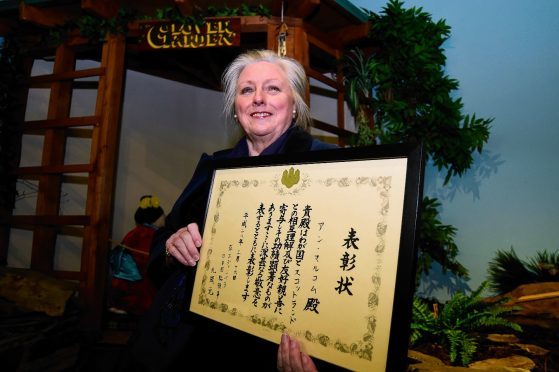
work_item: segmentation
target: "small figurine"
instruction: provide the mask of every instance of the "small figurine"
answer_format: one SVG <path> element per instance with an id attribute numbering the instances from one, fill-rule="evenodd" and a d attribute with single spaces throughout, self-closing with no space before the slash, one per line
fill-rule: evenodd
<path id="1" fill-rule="evenodd" d="M 149 252 L 154 233 L 164 225 L 165 215 L 157 196 L 145 195 L 140 198 L 140 203 L 134 215 L 136 226 L 126 234 L 121 243 L 113 248 L 110 256 L 111 278 L 111 285 L 108 303 L 110 312 L 118 314 L 130 314 L 136 316 L 142 315 L 150 305 L 155 294 L 155 288 L 146 275 Z"/>

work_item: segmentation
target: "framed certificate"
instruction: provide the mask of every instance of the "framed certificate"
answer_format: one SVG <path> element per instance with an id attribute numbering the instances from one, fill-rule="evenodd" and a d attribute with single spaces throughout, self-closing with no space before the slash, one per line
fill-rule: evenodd
<path id="1" fill-rule="evenodd" d="M 404 370 L 407 356 L 411 308 L 414 289 L 418 217 L 423 185 L 423 157 L 421 145 L 383 145 L 321 151 L 299 154 L 231 159 L 216 163 L 207 209 L 203 244 L 197 270 L 190 311 L 278 344 L 284 332 L 299 341 L 304 353 L 351 370 L 385 371 Z"/>

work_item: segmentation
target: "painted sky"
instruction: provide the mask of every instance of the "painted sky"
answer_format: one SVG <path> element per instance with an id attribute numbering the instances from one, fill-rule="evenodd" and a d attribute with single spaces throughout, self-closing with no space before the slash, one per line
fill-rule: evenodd
<path id="1" fill-rule="evenodd" d="M 405 7 L 419 7 L 431 14 L 434 20 L 444 19 L 451 28 L 451 36 L 445 45 L 448 75 L 460 81 L 460 87 L 456 94 L 463 99 L 465 113 L 494 118 L 490 139 L 482 154 L 475 157 L 476 161 L 471 171 L 464 177 L 452 181 L 450 187 L 442 187 L 442 179 L 432 168 L 427 171 L 425 190 L 428 195 L 439 197 L 442 202 L 441 220 L 458 228 L 456 240 L 460 250 L 460 262 L 470 270 L 471 279 L 466 285 L 474 289 L 486 278 L 488 262 L 494 258 L 496 250 L 507 250 L 513 247 L 520 258 L 528 258 L 543 250 L 551 252 L 559 250 L 559 167 L 557 151 L 559 136 L 559 49 L 556 44 L 559 34 L 559 2 L 552 0 L 495 0 L 491 1 L 477 0 L 410 0 L 403 3 Z M 354 5 L 380 13 L 387 1 L 353 0 Z M 428 293 L 438 286 L 423 286 Z M 439 289 L 444 297 L 446 289 Z M 440 279 L 435 275 L 435 283 Z"/>

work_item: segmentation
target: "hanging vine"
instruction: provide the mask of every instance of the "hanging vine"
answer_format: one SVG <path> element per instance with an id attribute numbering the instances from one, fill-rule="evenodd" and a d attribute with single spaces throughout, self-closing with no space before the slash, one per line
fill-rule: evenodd
<path id="1" fill-rule="evenodd" d="M 198 8 L 190 15 L 183 15 L 178 7 L 168 7 L 157 9 L 153 15 L 142 15 L 138 13 L 136 9 L 126 8 L 120 8 L 116 16 L 111 18 L 106 18 L 100 17 L 90 14 L 84 14 L 79 17 L 60 26 L 50 29 L 47 39 L 47 44 L 52 45 L 57 45 L 64 41 L 72 31 L 77 30 L 92 43 L 103 43 L 106 34 L 115 34 L 128 35 L 128 23 L 138 20 L 165 20 L 186 25 L 200 25 L 205 22 L 205 18 L 214 17 L 255 16 L 270 17 L 271 13 L 269 9 L 262 5 L 249 5 L 243 4 L 236 8 L 210 6 L 204 10 Z"/>

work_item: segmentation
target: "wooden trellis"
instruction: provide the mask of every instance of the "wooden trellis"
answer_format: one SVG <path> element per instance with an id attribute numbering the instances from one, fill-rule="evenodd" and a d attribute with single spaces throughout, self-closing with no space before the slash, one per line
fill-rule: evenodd
<path id="1" fill-rule="evenodd" d="M 9 243 L 10 229 L 21 228 L 31 231 L 33 235 L 30 268 L 61 278 L 79 282 L 79 296 L 83 311 L 82 323 L 85 330 L 100 330 L 107 271 L 107 257 L 112 219 L 113 198 L 116 172 L 124 73 L 127 67 L 125 61 L 135 49 L 130 40 L 138 35 L 139 27 L 137 22 L 131 22 L 128 38 L 122 35 L 108 35 L 100 47 L 100 65 L 94 69 L 76 70 L 76 51 L 88 41 L 79 35 L 72 36 L 56 48 L 53 74 L 29 77 L 26 88 L 50 87 L 49 107 L 46 119 L 22 123 L 23 133 L 41 133 L 44 142 L 40 166 L 16 167 L 17 178 L 34 180 L 39 185 L 35 213 L 31 215 L 13 215 L 11 210 L 1 210 L 0 256 L 5 262 Z M 316 55 L 326 56 L 332 61 L 338 60 L 348 46 L 366 37 L 369 24 L 333 0 L 300 0 L 285 8 L 280 19 L 281 1 L 268 1 L 232 1 L 230 6 L 240 3 L 261 3 L 271 9 L 272 17 L 241 17 L 241 46 L 236 51 L 256 46 L 273 50 L 278 50 L 278 33 L 282 24 L 288 28 L 285 37 L 285 52 L 303 64 L 309 77 L 318 80 L 331 88 L 337 103 L 336 124 L 330 124 L 315 120 L 315 127 L 336 134 L 341 144 L 348 133 L 344 125 L 344 94 L 341 74 L 337 70 L 329 71 L 314 60 Z M 106 18 L 114 17 L 119 6 L 155 7 L 176 6 L 189 15 L 195 7 L 207 7 L 212 1 L 167 1 L 135 2 L 102 0 L 98 1 L 83 0 L 56 5 L 55 1 L 22 1 L 16 9 L 0 10 L 0 34 L 9 35 L 15 25 L 23 29 L 28 25 L 34 27 L 51 28 L 69 20 L 84 12 Z M 53 263 L 57 238 L 69 231 L 81 238 L 82 245 L 80 270 L 74 272 L 54 270 Z M 70 108 L 75 80 L 87 77 L 98 77 L 94 116 L 70 117 Z M 63 184 L 77 182 L 87 185 L 84 213 L 79 215 L 66 215 L 59 213 Z M 84 164 L 65 164 L 65 152 L 67 140 L 82 128 L 90 137 L 90 160 Z M 142 58 L 141 53 L 135 52 L 134 58 Z"/>

